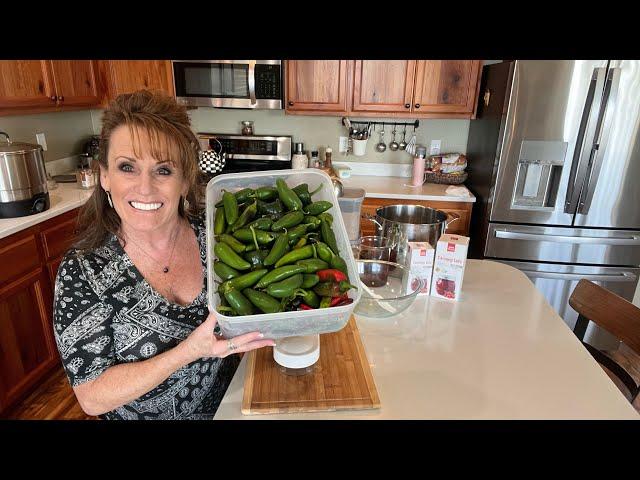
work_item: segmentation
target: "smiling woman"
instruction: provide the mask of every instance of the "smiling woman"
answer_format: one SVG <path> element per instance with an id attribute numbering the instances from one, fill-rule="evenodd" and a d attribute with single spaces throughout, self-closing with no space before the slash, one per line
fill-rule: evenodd
<path id="1" fill-rule="evenodd" d="M 99 415 L 107 419 L 211 419 L 238 365 L 238 357 L 230 355 L 274 344 L 255 332 L 227 340 L 217 334 L 215 313 L 209 314 L 206 301 L 206 235 L 202 219 L 198 214 L 197 165 L 198 143 L 191 129 L 186 110 L 169 97 L 141 91 L 117 97 L 104 113 L 100 150 L 100 183 L 81 213 L 79 239 L 60 264 L 55 284 L 54 305 L 54 334 L 66 373 L 82 408 L 88 415 Z"/>

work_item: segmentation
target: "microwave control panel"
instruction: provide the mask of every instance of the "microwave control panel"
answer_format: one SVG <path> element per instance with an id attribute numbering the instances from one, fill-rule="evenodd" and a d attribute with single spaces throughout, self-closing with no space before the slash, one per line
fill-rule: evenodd
<path id="1" fill-rule="evenodd" d="M 263 99 L 282 99 L 282 93 L 281 65 L 259 64 L 255 64 L 255 84 L 256 98 Z"/>

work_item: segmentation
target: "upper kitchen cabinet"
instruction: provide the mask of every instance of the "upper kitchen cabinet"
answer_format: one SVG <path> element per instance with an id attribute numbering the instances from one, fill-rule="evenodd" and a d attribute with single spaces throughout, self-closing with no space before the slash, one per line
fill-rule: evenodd
<path id="1" fill-rule="evenodd" d="M 0 114 L 21 114 L 63 110 L 68 107 L 75 109 L 99 104 L 100 97 L 97 87 L 95 62 L 90 60 L 6 60 L 0 62 Z"/>
<path id="2" fill-rule="evenodd" d="M 98 62 L 101 81 L 105 95 L 102 104 L 106 104 L 111 100 L 123 93 L 129 93 L 141 89 L 158 90 L 163 91 L 174 97 L 173 77 L 171 61 L 167 60 L 104 60 Z"/>
<path id="3" fill-rule="evenodd" d="M 352 73 L 353 61 L 347 60 L 288 60 L 286 64 L 286 112 L 294 114 L 343 115 L 348 113 L 350 100 L 350 88 Z"/>
<path id="4" fill-rule="evenodd" d="M 356 60 L 355 65 L 352 112 L 396 112 L 405 113 L 410 112 L 413 94 L 416 61 L 412 60 Z"/>
<path id="5" fill-rule="evenodd" d="M 480 61 L 450 60 L 421 60 L 417 62 L 415 88 L 413 98 L 413 113 L 453 113 L 470 115 L 474 114 L 477 88 L 479 84 Z"/>

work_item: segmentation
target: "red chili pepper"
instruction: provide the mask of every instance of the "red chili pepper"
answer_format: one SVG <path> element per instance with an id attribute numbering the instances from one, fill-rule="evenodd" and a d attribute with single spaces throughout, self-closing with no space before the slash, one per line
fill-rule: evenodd
<path id="1" fill-rule="evenodd" d="M 313 310 L 314 308 L 306 304 L 302 303 L 301 302 L 300 307 L 303 310 Z"/>
<path id="2" fill-rule="evenodd" d="M 346 300 L 342 301 L 336 305 L 335 305 L 336 307 L 348 305 L 352 303 L 354 299 L 348 298 Z"/>
<path id="3" fill-rule="evenodd" d="M 339 282 L 348 280 L 347 276 L 341 271 L 336 269 L 323 269 L 325 270 L 320 270 L 315 273 L 319 276 L 321 282 L 330 281 Z"/>
<path id="4" fill-rule="evenodd" d="M 349 298 L 347 294 L 345 292 L 344 294 L 332 298 L 330 304 L 331 307 L 336 306 L 340 303 L 348 299 Z"/>

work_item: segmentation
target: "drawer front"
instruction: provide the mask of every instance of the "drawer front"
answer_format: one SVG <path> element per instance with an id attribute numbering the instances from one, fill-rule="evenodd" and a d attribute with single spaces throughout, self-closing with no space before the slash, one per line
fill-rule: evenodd
<path id="1" fill-rule="evenodd" d="M 73 242 L 76 225 L 76 216 L 65 220 L 58 224 L 45 229 L 41 233 L 46 260 L 50 260 L 55 257 L 62 255 L 68 250 Z"/>
<path id="2" fill-rule="evenodd" d="M 4 244 L 0 249 L 0 264 L 3 268 L 0 268 L 0 286 L 4 287 L 8 283 L 13 280 L 40 267 L 41 263 L 37 242 L 35 234 L 30 234 L 14 241 L 14 242 Z"/>

